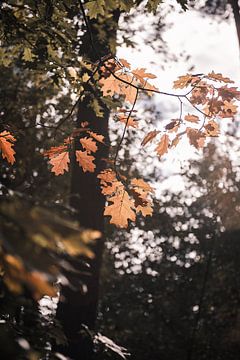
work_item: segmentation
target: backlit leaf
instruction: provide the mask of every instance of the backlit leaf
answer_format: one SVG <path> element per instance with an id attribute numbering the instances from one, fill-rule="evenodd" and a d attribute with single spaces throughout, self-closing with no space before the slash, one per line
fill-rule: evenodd
<path id="1" fill-rule="evenodd" d="M 82 168 L 84 172 L 90 171 L 88 172 L 94 172 L 96 165 L 92 162 L 94 161 L 94 157 L 91 155 L 89 155 L 87 151 L 76 150 L 76 159 Z"/>
<path id="2" fill-rule="evenodd" d="M 11 133 L 7 131 L 4 131 L 0 133 L 0 148 L 3 159 L 4 158 L 11 164 L 13 164 L 15 161 L 15 156 L 14 158 L 15 152 L 13 148 L 12 148 L 14 144 L 13 144 L 16 140 L 13 135 L 9 134 Z"/>

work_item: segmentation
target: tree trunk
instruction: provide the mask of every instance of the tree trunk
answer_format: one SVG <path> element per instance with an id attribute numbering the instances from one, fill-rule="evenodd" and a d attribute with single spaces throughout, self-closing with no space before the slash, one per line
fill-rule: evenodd
<path id="1" fill-rule="evenodd" d="M 239 46 L 240 48 L 240 9 L 239 5 L 238 0 L 229 0 L 229 2 L 232 8 L 234 17 L 235 23 L 237 34 Z"/>
<path id="2" fill-rule="evenodd" d="M 95 256 L 93 260 L 89 261 L 90 267 L 88 270 L 91 275 L 78 275 L 83 283 L 87 286 L 87 290 L 84 294 L 81 289 L 73 290 L 68 287 L 63 287 L 62 294 L 65 300 L 60 301 L 57 311 L 57 316 L 61 323 L 68 340 L 68 346 L 60 349 L 64 354 L 74 359 L 81 360 L 79 359 L 89 360 L 93 358 L 92 342 L 79 334 L 83 324 L 87 325 L 90 329 L 93 329 L 96 321 L 99 291 L 99 281 L 104 243 L 104 219 L 103 215 L 105 203 L 105 198 L 101 193 L 97 174 L 105 167 L 105 163 L 102 159 L 108 157 L 108 146 L 98 143 L 98 150 L 95 156 L 96 169 L 94 173 L 84 173 L 75 161 L 73 161 L 71 189 L 71 206 L 76 210 L 77 218 L 81 226 L 92 229 L 100 230 L 103 235 L 92 247 Z M 104 106 L 104 117 L 97 117 L 90 105 L 91 100 L 96 96 L 90 86 L 87 86 L 84 98 L 79 105 L 78 114 L 77 127 L 80 127 L 81 122 L 87 121 L 91 130 L 105 137 L 105 143 L 108 143 L 108 128 L 109 110 Z M 100 57 L 109 54 L 110 42 L 115 45 L 117 27 L 119 16 L 119 12 L 115 12 L 110 20 L 106 20 L 99 23 L 95 20 L 91 22 L 92 35 L 95 47 Z M 92 61 L 98 60 L 89 40 L 89 34 L 84 34 L 82 44 L 82 54 Z M 99 42 L 99 35 L 100 31 L 106 31 L 108 41 L 104 44 Z M 74 267 L 81 271 L 82 269 L 82 263 L 78 259 L 73 261 Z M 76 149 L 79 145 L 79 139 L 76 139 Z"/>

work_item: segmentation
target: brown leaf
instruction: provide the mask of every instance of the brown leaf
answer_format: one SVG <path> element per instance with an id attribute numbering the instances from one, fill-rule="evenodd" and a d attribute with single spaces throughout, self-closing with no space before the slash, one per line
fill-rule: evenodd
<path id="1" fill-rule="evenodd" d="M 186 74 L 186 75 L 178 77 L 178 80 L 174 81 L 174 85 L 173 88 L 178 89 L 182 89 L 190 85 L 192 85 L 200 80 L 201 79 L 197 76 L 192 75 L 190 74 Z"/>
<path id="2" fill-rule="evenodd" d="M 207 132 L 205 132 L 207 136 L 209 136 L 214 137 L 219 135 L 219 125 L 213 120 L 212 120 L 208 122 L 209 123 L 204 126 L 204 127 L 206 131 Z"/>
<path id="3" fill-rule="evenodd" d="M 157 153 L 160 157 L 166 153 L 168 152 L 169 138 L 170 137 L 166 134 L 164 134 L 161 138 L 155 150 L 157 151 Z"/>
<path id="4" fill-rule="evenodd" d="M 214 71 L 212 71 L 212 72 L 207 75 L 207 76 L 210 80 L 214 80 L 227 83 L 233 83 L 235 82 L 230 79 L 231 78 L 225 77 L 223 77 L 221 73 L 214 73 Z"/>
<path id="5" fill-rule="evenodd" d="M 237 105 L 236 105 L 232 102 L 224 101 L 223 111 L 219 114 L 222 118 L 224 118 L 233 117 L 237 112 L 237 107 L 238 109 Z"/>
<path id="6" fill-rule="evenodd" d="M 8 131 L 4 131 L 0 133 L 0 148 L 2 155 L 3 158 L 7 158 L 5 159 L 11 164 L 13 164 L 15 161 L 15 156 L 14 158 L 15 152 L 13 148 L 12 148 L 14 144 L 13 144 L 16 140 Z"/>
<path id="7" fill-rule="evenodd" d="M 199 117 L 195 115 L 187 114 L 189 115 L 185 115 L 184 119 L 189 122 L 196 123 L 200 122 L 199 121 Z"/>
<path id="8" fill-rule="evenodd" d="M 197 149 L 203 148 L 205 141 L 205 134 L 197 130 L 197 129 L 188 128 L 186 129 L 187 135 L 189 139 L 190 144 L 194 146 Z"/>
<path id="9" fill-rule="evenodd" d="M 141 145 L 144 146 L 148 143 L 152 141 L 160 132 L 156 130 L 152 130 L 154 131 L 151 131 L 145 135 L 144 139 L 142 141 Z"/>
<path id="10" fill-rule="evenodd" d="M 94 172 L 96 165 L 92 162 L 94 161 L 94 157 L 91 155 L 89 155 L 87 151 L 76 150 L 76 159 L 79 163 L 79 164 L 82 168 L 84 172 L 90 171 L 88 172 Z"/>
<path id="11" fill-rule="evenodd" d="M 176 147 L 178 144 L 181 138 L 179 135 L 175 135 L 177 136 L 172 140 L 171 147 Z"/>
<path id="12" fill-rule="evenodd" d="M 169 131 L 167 132 L 177 132 L 178 129 L 180 125 L 180 123 L 179 119 L 177 119 L 172 121 L 164 127 L 166 128 L 165 129 Z"/>
<path id="13" fill-rule="evenodd" d="M 51 171 L 55 173 L 55 175 L 62 175 L 64 172 L 65 171 L 67 172 L 69 170 L 69 166 L 68 165 L 70 161 L 68 151 L 64 151 L 60 153 L 59 153 L 55 156 L 50 157 L 49 163 L 53 166 L 51 170 Z"/>

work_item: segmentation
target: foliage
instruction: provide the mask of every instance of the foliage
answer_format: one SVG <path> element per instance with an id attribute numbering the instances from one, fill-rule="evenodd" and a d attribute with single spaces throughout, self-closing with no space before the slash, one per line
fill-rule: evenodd
<path id="1" fill-rule="evenodd" d="M 211 137 L 217 137 L 220 131 L 219 122 L 226 118 L 234 119 L 240 94 L 229 78 L 213 72 L 206 74 L 187 74 L 178 78 L 174 83 L 175 93 L 167 93 L 156 88 L 153 82 L 156 76 L 143 68 L 134 70 L 126 59 L 119 59 L 113 55 L 117 43 L 112 34 L 117 26 L 114 16 L 117 12 L 125 14 L 146 4 L 146 11 L 156 12 L 161 0 L 139 1 L 114 1 L 110 0 L 74 1 L 41 0 L 37 1 L 15 1 L 1 2 L 1 16 L 0 27 L 1 45 L 0 54 L 2 101 L 0 132 L 1 168 L 3 176 L 1 191 L 2 201 L 0 208 L 1 229 L 0 246 L 1 283 L 2 298 L 1 319 L 4 323 L 4 331 L 0 333 L 1 341 L 5 344 L 2 350 L 6 359 L 12 356 L 32 359 L 58 357 L 51 347 L 55 343 L 64 343 L 66 339 L 54 317 L 42 315 L 37 303 L 45 294 L 52 298 L 57 295 L 56 281 L 60 278 L 70 287 L 80 287 L 85 291 L 82 275 L 88 273 L 88 260 L 92 258 L 91 242 L 100 236 L 99 232 L 83 229 L 73 221 L 74 213 L 68 206 L 68 182 L 66 177 L 59 177 L 72 169 L 76 161 L 83 172 L 95 173 L 95 158 L 100 145 L 110 148 L 110 159 L 104 159 L 107 164 L 106 169 L 96 174 L 100 187 L 108 202 L 104 214 L 111 217 L 109 222 L 121 228 L 128 228 L 130 221 L 134 222 L 147 216 L 151 218 L 143 223 L 153 227 L 159 220 L 153 213 L 153 189 L 139 174 L 126 177 L 119 156 L 130 127 L 139 132 L 137 105 L 142 96 L 150 97 L 154 94 L 174 97 L 179 103 L 179 117 L 170 121 L 163 131 L 156 129 L 146 132 L 141 143 L 141 148 L 154 143 L 156 155 L 159 159 L 186 137 L 191 145 L 198 150 L 204 147 Z M 73 120 L 78 106 L 91 93 L 89 105 L 100 119 L 106 107 L 114 113 L 114 118 L 122 127 L 122 135 L 116 147 L 112 147 L 107 138 L 91 129 L 90 119 L 82 119 L 81 127 L 75 128 Z M 98 333 L 93 337 L 98 346 L 102 344 L 124 358 L 126 354 L 125 349 L 113 343 L 110 339 Z M 71 265 L 74 258 L 81 262 L 82 273 Z M 71 273 L 77 274 L 78 284 L 71 283 Z M 85 56 L 89 42 L 92 56 Z M 166 230 L 168 236 L 174 233 L 173 226 Z M 179 4 L 186 10 L 186 1 L 178 0 Z M 103 26 L 107 18 L 110 24 L 107 29 Z M 46 172 L 47 160 L 51 168 L 51 172 Z"/>

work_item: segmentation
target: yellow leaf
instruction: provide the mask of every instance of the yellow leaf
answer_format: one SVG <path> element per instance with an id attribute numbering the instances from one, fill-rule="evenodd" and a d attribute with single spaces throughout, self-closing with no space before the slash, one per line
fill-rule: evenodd
<path id="1" fill-rule="evenodd" d="M 23 60 L 30 62 L 33 61 L 33 55 L 31 49 L 27 47 L 25 47 L 24 50 L 23 56 Z"/>

